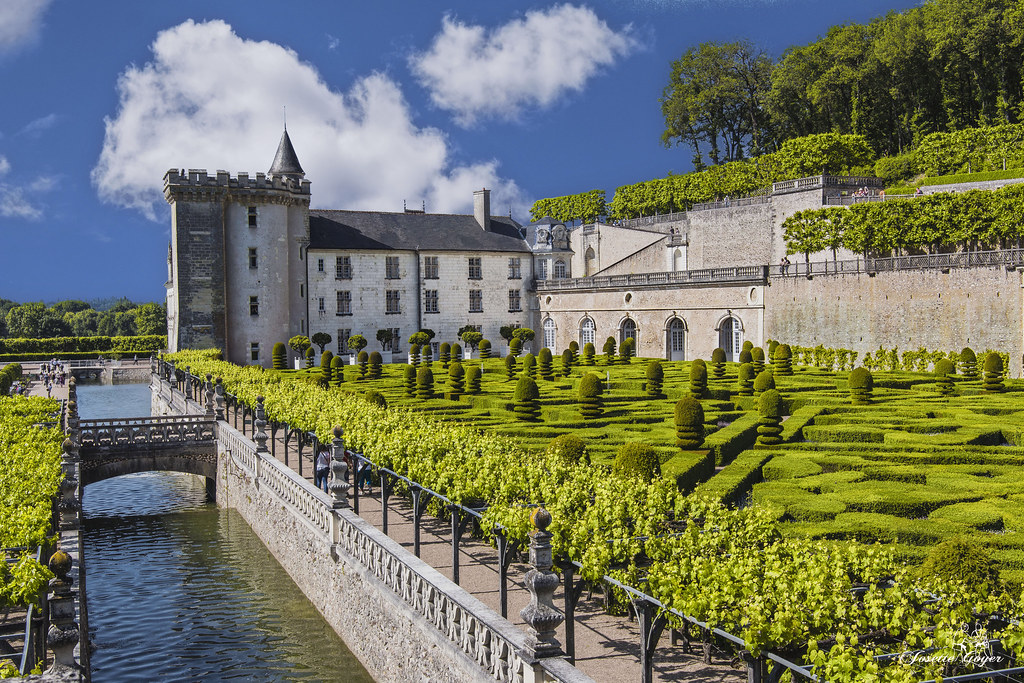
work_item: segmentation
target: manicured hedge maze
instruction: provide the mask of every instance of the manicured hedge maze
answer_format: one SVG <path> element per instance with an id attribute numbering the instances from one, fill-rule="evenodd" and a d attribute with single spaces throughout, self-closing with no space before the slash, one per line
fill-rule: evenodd
<path id="1" fill-rule="evenodd" d="M 382 380 L 356 380 L 356 368 L 348 367 L 342 391 L 380 390 L 390 406 L 428 412 L 440 419 L 469 422 L 516 439 L 528 448 L 543 452 L 557 435 L 572 433 L 586 441 L 593 463 L 610 467 L 619 448 L 629 441 L 650 445 L 660 460 L 662 476 L 674 479 L 683 491 L 696 490 L 736 505 L 751 502 L 772 506 L 787 534 L 814 538 L 893 542 L 907 559 L 919 562 L 933 543 L 963 534 L 980 539 L 1000 562 L 1004 578 L 1024 583 L 1024 391 L 1024 381 L 1006 380 L 1003 391 L 986 390 L 981 372 L 974 380 L 951 374 L 954 396 L 940 395 L 944 376 L 928 372 L 872 372 L 871 403 L 853 403 L 847 372 L 833 372 L 793 364 L 793 375 L 773 378 L 782 398 L 781 445 L 758 447 L 758 396 L 740 395 L 739 364 L 726 362 L 722 378 L 709 373 L 703 407 L 705 439 L 700 449 L 683 451 L 676 447 L 675 404 L 691 392 L 690 363 L 661 361 L 663 378 L 659 398 L 646 391 L 648 358 L 609 365 L 599 356 L 594 366 L 574 366 L 568 376 L 537 382 L 539 414 L 535 422 L 516 419 L 514 391 L 523 366 L 508 380 L 504 359 L 470 360 L 463 365 L 482 369 L 480 393 L 450 399 L 448 370 L 433 366 L 434 399 L 410 397 L 403 382 L 406 365 L 385 365 Z M 604 382 L 602 415 L 596 419 L 582 419 L 577 391 L 584 372 L 595 372 Z"/>

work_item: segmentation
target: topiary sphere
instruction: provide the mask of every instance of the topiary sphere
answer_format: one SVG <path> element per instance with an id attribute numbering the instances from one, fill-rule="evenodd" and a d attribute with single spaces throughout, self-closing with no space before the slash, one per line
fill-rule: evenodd
<path id="1" fill-rule="evenodd" d="M 955 373 L 955 369 L 953 362 L 948 359 L 941 359 L 936 362 L 934 366 L 934 374 L 938 376 L 947 376 Z"/>
<path id="2" fill-rule="evenodd" d="M 628 477 L 638 477 L 648 481 L 661 475 L 660 461 L 654 448 L 648 444 L 637 442 L 628 442 L 619 447 L 613 465 L 613 473 L 619 476 Z"/>
<path id="3" fill-rule="evenodd" d="M 491 357 L 491 342 L 486 339 L 482 339 L 478 345 L 479 350 L 481 359 L 487 359 Z"/>
<path id="4" fill-rule="evenodd" d="M 578 394 L 580 398 L 587 398 L 599 396 L 603 393 L 603 387 L 602 382 L 599 376 L 593 373 L 587 373 L 582 378 L 579 385 Z"/>
<path id="5" fill-rule="evenodd" d="M 546 455 L 553 457 L 558 457 L 569 462 L 576 463 L 590 463 L 590 458 L 586 443 L 583 439 L 573 434 L 563 434 L 552 439 L 547 448 Z"/>
<path id="6" fill-rule="evenodd" d="M 574 353 L 574 354 L 579 352 L 579 345 L 577 341 L 574 340 L 570 342 L 568 349 Z"/>
<path id="7" fill-rule="evenodd" d="M 757 374 L 753 382 L 753 390 L 757 395 L 769 390 L 774 390 L 776 386 L 773 373 L 769 370 L 763 370 Z"/>
<path id="8" fill-rule="evenodd" d="M 465 375 L 465 371 L 464 367 L 461 362 L 457 361 L 453 361 L 449 369 L 449 378 L 463 378 Z"/>
<path id="9" fill-rule="evenodd" d="M 593 343 L 587 342 L 583 347 L 583 351 L 582 355 L 583 361 L 583 365 L 592 365 L 596 353 L 596 349 Z"/>
<path id="10" fill-rule="evenodd" d="M 742 343 L 741 350 L 741 354 L 742 352 L 743 351 L 751 351 L 753 347 L 753 343 L 751 341 L 747 340 Z"/>
<path id="11" fill-rule="evenodd" d="M 863 367 L 858 367 L 851 372 L 849 378 L 849 387 L 851 390 L 856 389 L 865 389 L 869 391 L 873 389 L 873 377 L 870 371 Z"/>
<path id="12" fill-rule="evenodd" d="M 741 364 L 746 363 L 751 363 L 753 359 L 751 350 L 744 348 L 740 353 L 737 361 Z M 748 341 L 744 344 L 749 343 Z"/>
<path id="13" fill-rule="evenodd" d="M 764 417 L 777 418 L 781 417 L 781 394 L 775 389 L 768 389 L 761 394 L 758 401 L 758 407 L 759 415 Z"/>
<path id="14" fill-rule="evenodd" d="M 535 377 L 536 369 L 536 357 L 531 353 L 527 353 L 523 360 L 523 372 L 530 377 Z"/>
<path id="15" fill-rule="evenodd" d="M 364 363 L 368 362 L 369 358 L 369 354 L 364 350 L 358 353 L 357 358 L 357 363 Z"/>
<path id="16" fill-rule="evenodd" d="M 513 410 L 518 419 L 530 421 L 538 419 L 540 412 L 539 400 L 540 392 L 534 379 L 524 373 L 519 379 L 516 385 L 513 396 Z"/>
<path id="17" fill-rule="evenodd" d="M 1003 370 L 1003 363 L 1002 358 L 998 353 L 992 352 L 986 356 L 983 366 L 984 371 L 987 373 L 997 373 L 1001 374 Z"/>
<path id="18" fill-rule="evenodd" d="M 726 360 L 726 354 L 723 348 L 718 347 L 713 350 L 711 357 L 711 363 L 724 363 Z"/>
<path id="19" fill-rule="evenodd" d="M 539 399 L 540 395 L 538 387 L 535 381 L 527 375 L 521 376 L 516 385 L 513 396 L 513 401 L 518 402 L 524 400 L 535 399 Z"/>
<path id="20" fill-rule="evenodd" d="M 363 394 L 363 398 L 369 403 L 377 406 L 381 408 L 387 408 L 387 402 L 384 396 L 378 391 L 370 389 Z"/>

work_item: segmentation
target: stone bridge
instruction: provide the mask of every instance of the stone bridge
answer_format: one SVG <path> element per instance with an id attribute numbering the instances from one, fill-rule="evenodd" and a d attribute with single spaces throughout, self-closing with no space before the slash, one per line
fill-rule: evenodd
<path id="1" fill-rule="evenodd" d="M 206 476 L 208 492 L 212 494 L 217 472 L 217 421 L 212 417 L 189 415 L 173 416 L 88 420 L 79 420 L 79 447 L 81 484 L 85 485 L 120 475 L 149 471 L 173 471 Z"/>

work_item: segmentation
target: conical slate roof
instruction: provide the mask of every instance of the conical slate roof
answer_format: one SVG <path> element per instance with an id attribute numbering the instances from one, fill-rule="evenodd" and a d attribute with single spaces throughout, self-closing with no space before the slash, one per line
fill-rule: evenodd
<path id="1" fill-rule="evenodd" d="M 285 130 L 281 139 L 272 165 L 269 174 L 275 176 L 293 176 L 303 177 L 304 173 L 288 135 L 287 130 Z"/>

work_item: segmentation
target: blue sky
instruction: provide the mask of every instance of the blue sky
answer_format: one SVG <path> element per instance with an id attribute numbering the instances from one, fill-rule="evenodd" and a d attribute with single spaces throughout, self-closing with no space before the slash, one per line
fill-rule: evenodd
<path id="1" fill-rule="evenodd" d="M 137 301 L 163 300 L 170 213 L 162 198 L 162 174 L 171 167 L 254 172 L 268 170 L 280 135 L 283 107 L 287 107 L 289 132 L 312 185 L 314 207 L 401 211 L 403 203 L 437 212 L 470 212 L 473 188 L 492 188 L 492 211 L 528 221 L 526 210 L 535 199 L 601 188 L 611 197 L 616 186 L 689 170 L 691 153 L 687 148 L 664 149 L 659 139 L 664 126 L 658 102 L 673 58 L 702 41 L 748 38 L 773 55 L 822 35 L 832 24 L 866 19 L 919 4 L 908 0 L 864 0 L 855 4 L 819 0 L 598 0 L 585 4 L 416 0 L 286 3 L 261 0 L 157 3 L 130 1 L 0 0 L 0 297 L 21 301 L 126 296 Z"/>

